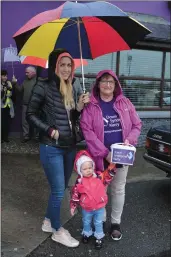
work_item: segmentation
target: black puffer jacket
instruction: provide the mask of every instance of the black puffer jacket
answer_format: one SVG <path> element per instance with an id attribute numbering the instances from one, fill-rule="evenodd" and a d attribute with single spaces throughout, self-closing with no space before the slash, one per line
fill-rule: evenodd
<path id="1" fill-rule="evenodd" d="M 75 136 L 73 132 L 75 130 L 71 130 L 69 123 L 68 116 L 63 100 L 63 98 L 59 90 L 60 85 L 60 81 L 57 76 L 53 74 L 53 78 L 44 81 L 42 80 L 38 80 L 32 91 L 32 95 L 29 102 L 26 115 L 28 122 L 32 125 L 36 127 L 40 130 L 40 142 L 51 146 L 60 147 L 68 147 L 72 146 L 76 143 L 75 140 Z M 70 116 L 72 125 L 74 126 L 76 119 L 79 117 L 80 113 L 75 110 L 70 110 Z M 51 128 L 59 130 L 59 137 L 58 142 L 50 137 L 50 132 Z"/>

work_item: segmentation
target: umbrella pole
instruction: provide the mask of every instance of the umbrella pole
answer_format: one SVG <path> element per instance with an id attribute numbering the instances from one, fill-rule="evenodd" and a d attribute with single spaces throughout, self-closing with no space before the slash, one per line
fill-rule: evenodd
<path id="1" fill-rule="evenodd" d="M 14 75 L 14 71 L 13 60 L 12 62 L 12 67 L 13 77 Z"/>
<path id="2" fill-rule="evenodd" d="M 85 82 L 84 71 L 83 65 L 82 50 L 82 45 L 81 41 L 80 28 L 79 17 L 77 20 L 78 35 L 79 46 L 80 52 L 81 66 L 82 76 L 83 86 L 83 90 L 84 94 L 86 90 L 85 86 Z"/>

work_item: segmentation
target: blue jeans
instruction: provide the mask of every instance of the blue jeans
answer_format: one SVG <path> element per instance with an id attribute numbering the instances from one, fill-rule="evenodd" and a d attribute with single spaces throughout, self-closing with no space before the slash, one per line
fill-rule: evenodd
<path id="1" fill-rule="evenodd" d="M 105 208 L 100 208 L 100 209 L 92 211 L 89 212 L 83 209 L 82 210 L 83 229 L 82 234 L 88 237 L 92 235 L 93 233 L 91 225 L 92 223 L 92 218 L 93 220 L 93 221 L 95 229 L 94 236 L 98 239 L 102 239 L 105 235 L 103 231 L 103 221 Z"/>
<path id="2" fill-rule="evenodd" d="M 72 173 L 76 150 L 75 148 L 69 149 L 65 149 L 57 148 L 50 146 L 42 144 L 40 144 L 40 160 L 43 167 L 50 186 L 51 192 L 49 198 L 47 210 L 46 215 L 45 217 L 51 221 L 51 226 L 56 230 L 57 230 L 61 227 L 60 218 L 60 213 L 61 203 L 64 196 L 65 189 L 68 185 L 69 180 Z"/>

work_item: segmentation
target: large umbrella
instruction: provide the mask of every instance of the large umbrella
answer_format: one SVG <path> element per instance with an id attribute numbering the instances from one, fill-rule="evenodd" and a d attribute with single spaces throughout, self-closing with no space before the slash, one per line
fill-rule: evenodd
<path id="1" fill-rule="evenodd" d="M 67 49 L 74 58 L 88 59 L 92 59 L 105 54 L 118 51 L 127 50 L 135 46 L 137 42 L 145 37 L 150 31 L 137 21 L 129 16 L 117 7 L 107 2 L 99 1 L 100 2 L 76 3 L 67 1 L 56 9 L 43 12 L 37 15 L 30 20 L 22 27 L 17 31 L 13 37 L 15 39 L 19 54 L 19 55 L 30 56 L 34 56 L 47 59 L 49 54 L 53 49 L 62 48 Z M 83 66 L 82 64 L 83 88 L 85 91 Z"/>

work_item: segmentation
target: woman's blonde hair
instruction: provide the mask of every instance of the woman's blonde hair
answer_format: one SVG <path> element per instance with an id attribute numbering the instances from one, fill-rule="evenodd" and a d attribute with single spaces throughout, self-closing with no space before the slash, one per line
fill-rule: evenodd
<path id="1" fill-rule="evenodd" d="M 56 64 L 56 70 L 57 74 L 60 79 L 60 93 L 62 94 L 64 101 L 64 102 L 66 109 L 70 109 L 68 110 L 75 108 L 75 104 L 73 96 L 73 92 L 72 79 L 73 78 L 74 70 L 75 66 L 74 61 L 69 53 L 64 53 L 66 52 L 59 54 Z M 71 74 L 67 80 L 62 79 L 58 71 L 59 71 L 58 68 L 60 64 L 60 60 L 64 57 L 69 57 L 71 61 Z"/>
<path id="2" fill-rule="evenodd" d="M 62 95 L 64 100 L 64 104 L 66 108 L 67 109 L 71 109 L 75 108 L 75 104 L 73 96 L 73 87 L 71 81 L 71 79 L 69 79 L 66 81 L 61 78 L 60 75 L 58 75 L 60 79 L 60 92 Z"/>

